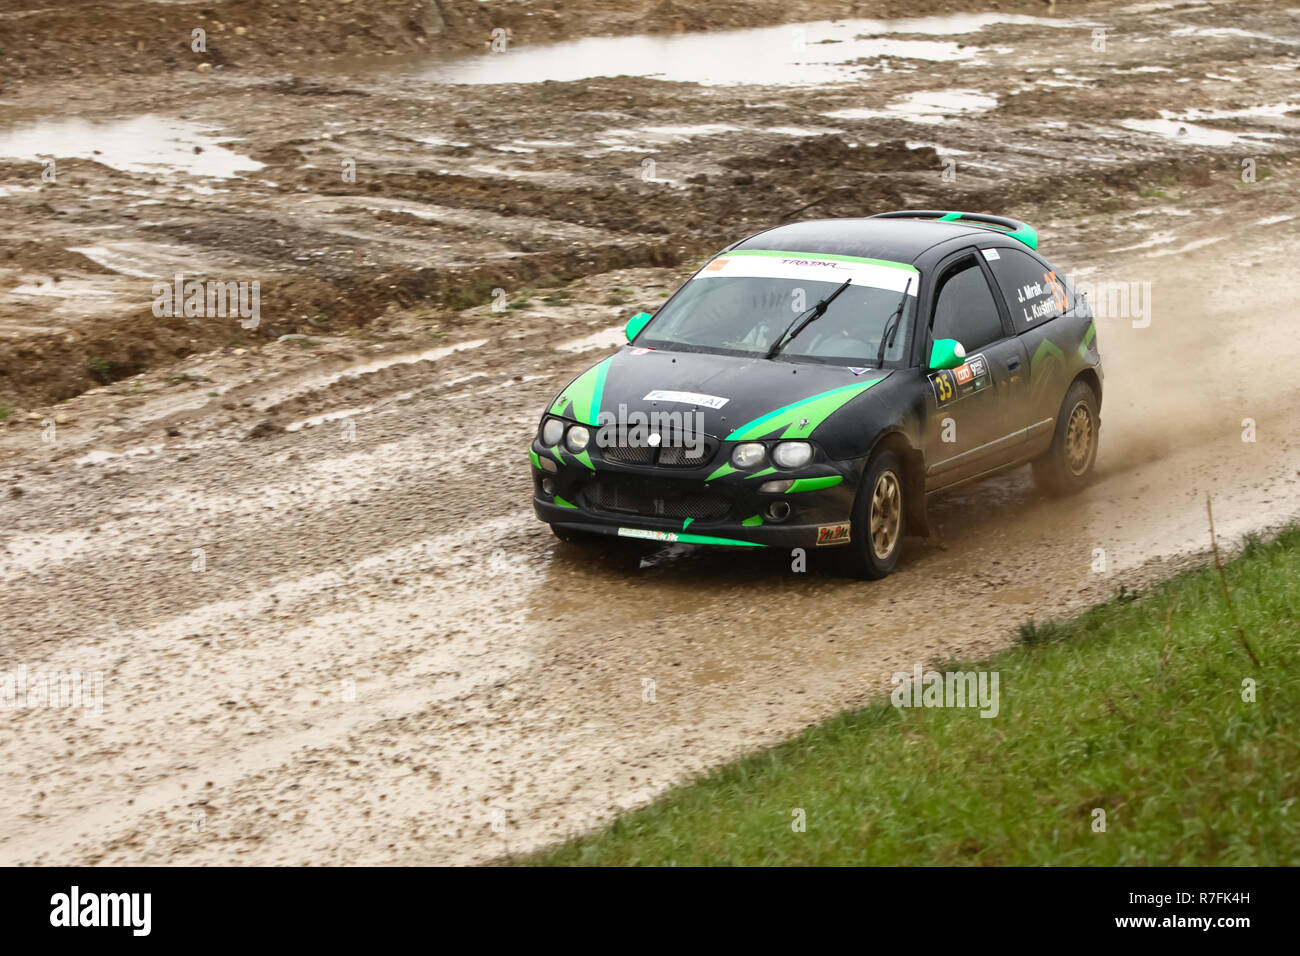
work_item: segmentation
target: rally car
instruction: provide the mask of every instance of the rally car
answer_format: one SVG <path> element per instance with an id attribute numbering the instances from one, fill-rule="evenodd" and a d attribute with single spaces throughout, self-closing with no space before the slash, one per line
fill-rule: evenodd
<path id="1" fill-rule="evenodd" d="M 898 211 L 865 218 L 806 221 L 773 228 L 739 241 L 712 258 L 653 314 L 638 313 L 626 324 L 627 345 L 569 382 L 542 416 L 531 450 L 535 513 L 566 542 L 603 534 L 668 543 L 837 551 L 855 575 L 880 579 L 896 566 L 903 534 L 927 535 L 927 497 L 1029 462 L 1040 486 L 1052 495 L 1074 492 L 1088 481 L 1097 452 L 1103 377 L 1093 316 L 1087 302 L 1058 269 L 1037 254 L 1037 233 L 1025 223 L 999 216 L 941 211 Z"/>

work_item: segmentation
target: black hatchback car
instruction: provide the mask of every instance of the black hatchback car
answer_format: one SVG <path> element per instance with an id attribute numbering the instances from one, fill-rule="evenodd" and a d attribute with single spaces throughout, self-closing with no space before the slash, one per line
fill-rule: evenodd
<path id="1" fill-rule="evenodd" d="M 896 566 L 903 534 L 928 534 L 927 497 L 1029 462 L 1041 487 L 1053 494 L 1082 488 L 1095 462 L 1103 374 L 1091 309 L 1056 268 L 1037 254 L 1037 233 L 1023 222 L 992 215 L 936 211 L 899 211 L 866 218 L 807 221 L 773 228 L 731 245 L 708 262 L 652 315 L 640 313 L 627 322 L 627 345 L 574 379 L 544 413 L 531 449 L 535 512 L 566 542 L 597 535 L 721 546 L 835 549 L 859 576 L 881 578 Z"/>

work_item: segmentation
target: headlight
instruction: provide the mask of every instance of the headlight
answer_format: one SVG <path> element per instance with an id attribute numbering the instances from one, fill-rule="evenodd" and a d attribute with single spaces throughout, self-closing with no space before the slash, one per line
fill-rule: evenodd
<path id="1" fill-rule="evenodd" d="M 791 469 L 803 467 L 811 461 L 813 454 L 812 446 L 806 442 L 781 442 L 775 446 L 772 456 L 774 463 L 781 468 Z"/>
<path id="2" fill-rule="evenodd" d="M 579 425 L 575 425 L 569 428 L 565 441 L 565 444 L 569 451 L 576 454 L 585 450 L 590 440 L 590 432 L 586 427 Z"/>
<path id="3" fill-rule="evenodd" d="M 759 466 L 766 458 L 766 447 L 761 443 L 751 442 L 738 444 L 734 449 L 731 458 L 733 466 L 740 469 L 747 469 Z"/>
<path id="4" fill-rule="evenodd" d="M 554 418 L 547 418 L 544 422 L 541 429 L 541 440 L 544 445 L 551 446 L 559 445 L 558 444 L 563 436 L 564 429 L 564 425 L 561 420 Z"/>

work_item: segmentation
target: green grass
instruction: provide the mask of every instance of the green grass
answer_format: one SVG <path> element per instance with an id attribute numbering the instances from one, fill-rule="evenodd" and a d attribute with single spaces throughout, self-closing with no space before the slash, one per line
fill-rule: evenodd
<path id="1" fill-rule="evenodd" d="M 999 673 L 1000 713 L 986 720 L 974 709 L 899 709 L 884 703 L 839 716 L 782 745 L 727 765 L 596 832 L 525 860 L 528 864 L 1119 865 L 1300 865 L 1300 528 L 1292 528 L 1268 544 L 1254 537 L 1226 570 L 1237 617 L 1261 666 L 1254 666 L 1242 644 L 1214 567 L 1187 573 L 1145 596 L 1127 592 L 1071 621 L 1024 625 L 1019 645 L 978 667 L 940 664 L 936 669 L 990 670 Z M 1254 703 L 1242 700 L 1245 679 L 1256 680 Z M 792 830 L 795 809 L 806 813 L 806 832 Z M 1096 809 L 1105 810 L 1106 832 L 1093 832 Z"/>

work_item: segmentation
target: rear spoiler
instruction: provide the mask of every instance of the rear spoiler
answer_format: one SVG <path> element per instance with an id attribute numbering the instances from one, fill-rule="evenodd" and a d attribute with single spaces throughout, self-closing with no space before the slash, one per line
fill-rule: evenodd
<path id="1" fill-rule="evenodd" d="M 1022 242 L 1031 249 L 1037 250 L 1038 238 L 1036 231 L 1025 222 L 1010 218 L 985 214 L 950 211 L 920 210 L 904 210 L 877 214 L 869 218 L 924 219 L 973 225 L 1002 231 L 1007 235 Z"/>

